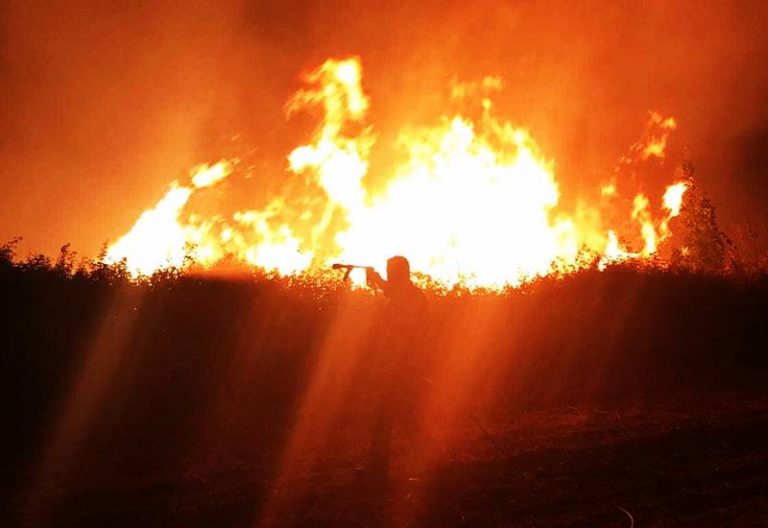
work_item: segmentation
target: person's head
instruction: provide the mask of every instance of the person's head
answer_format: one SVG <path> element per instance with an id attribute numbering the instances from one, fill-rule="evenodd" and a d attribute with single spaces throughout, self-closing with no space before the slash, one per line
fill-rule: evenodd
<path id="1" fill-rule="evenodd" d="M 387 281 L 393 284 L 402 284 L 410 282 L 410 266 L 408 260 L 402 256 L 393 256 L 387 260 Z"/>

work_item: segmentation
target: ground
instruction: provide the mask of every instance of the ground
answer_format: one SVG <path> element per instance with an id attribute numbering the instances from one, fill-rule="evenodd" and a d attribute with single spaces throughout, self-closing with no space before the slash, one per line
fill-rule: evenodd
<path id="1" fill-rule="evenodd" d="M 415 525 L 430 526 L 632 526 L 763 526 L 768 519 L 768 402 L 727 395 L 702 401 L 692 398 L 674 402 L 655 401 L 611 408 L 564 408 L 530 411 L 508 411 L 443 425 L 451 431 L 449 444 L 440 449 L 430 470 L 413 469 L 402 438 L 395 444 L 398 452 L 389 484 L 372 486 L 362 481 L 356 470 L 362 454 L 345 449 L 331 452 L 282 488 L 270 489 L 271 472 L 265 463 L 254 464 L 255 455 L 224 453 L 216 462 L 188 460 L 186 471 L 147 471 L 147 467 L 119 473 L 105 472 L 96 464 L 70 481 L 71 468 L 60 468 L 61 483 L 52 476 L 39 500 L 24 507 L 23 517 L 29 520 L 48 514 L 57 526 L 250 526 L 254 525 L 359 526 Z M 129 459 L 128 467 L 146 457 L 141 451 L 151 447 L 124 444 L 105 457 Z M 266 505 L 276 498 L 283 504 L 265 519 Z"/>
<path id="2" fill-rule="evenodd" d="M 242 281 L 168 275 L 137 284 L 107 268 L 78 276 L 37 263 L 15 264 L 0 260 L 0 468 L 0 527 L 79 527 L 434 526 L 768 526 L 768 354 L 768 277 L 711 276 L 677 270 L 618 268 L 546 279 L 522 289 L 505 292 L 429 292 L 429 312 L 409 350 L 425 373 L 413 399 L 428 425 L 409 437 L 396 430 L 390 479 L 374 478 L 364 470 L 374 403 L 413 385 L 393 375 L 383 299 L 368 293 L 320 283 L 257 277 Z"/>

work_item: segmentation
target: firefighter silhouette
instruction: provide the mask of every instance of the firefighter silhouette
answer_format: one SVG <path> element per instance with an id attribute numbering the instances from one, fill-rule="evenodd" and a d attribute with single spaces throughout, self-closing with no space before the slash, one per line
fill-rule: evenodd
<path id="1" fill-rule="evenodd" d="M 381 337 L 377 369 L 378 397 L 374 404 L 374 413 L 371 426 L 370 450 L 367 470 L 371 476 L 386 477 L 389 473 L 393 430 L 397 429 L 411 435 L 415 434 L 420 422 L 418 414 L 419 394 L 424 384 L 425 354 L 423 344 L 424 328 L 427 312 L 426 300 L 423 292 L 412 283 L 409 262 L 404 256 L 394 256 L 387 260 L 387 280 L 383 279 L 373 268 L 366 268 L 366 277 L 369 287 L 382 291 L 387 299 L 382 318 Z"/>

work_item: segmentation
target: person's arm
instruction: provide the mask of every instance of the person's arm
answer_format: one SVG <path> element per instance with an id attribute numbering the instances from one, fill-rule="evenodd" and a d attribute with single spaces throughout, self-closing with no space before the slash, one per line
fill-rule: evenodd
<path id="1" fill-rule="evenodd" d="M 385 291 L 387 286 L 386 281 L 382 278 L 380 274 L 371 267 L 366 267 L 366 281 L 369 287 L 383 291 Z"/>

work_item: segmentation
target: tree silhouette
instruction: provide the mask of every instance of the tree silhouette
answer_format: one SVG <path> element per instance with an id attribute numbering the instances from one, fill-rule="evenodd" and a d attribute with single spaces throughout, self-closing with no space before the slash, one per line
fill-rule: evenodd
<path id="1" fill-rule="evenodd" d="M 678 223 L 678 233 L 682 242 L 681 246 L 673 250 L 672 263 L 698 271 L 711 272 L 720 272 L 725 270 L 730 242 L 728 238 L 719 228 L 715 207 L 708 195 L 693 180 L 694 168 L 690 162 L 685 162 L 680 169 L 688 185 Z"/>

